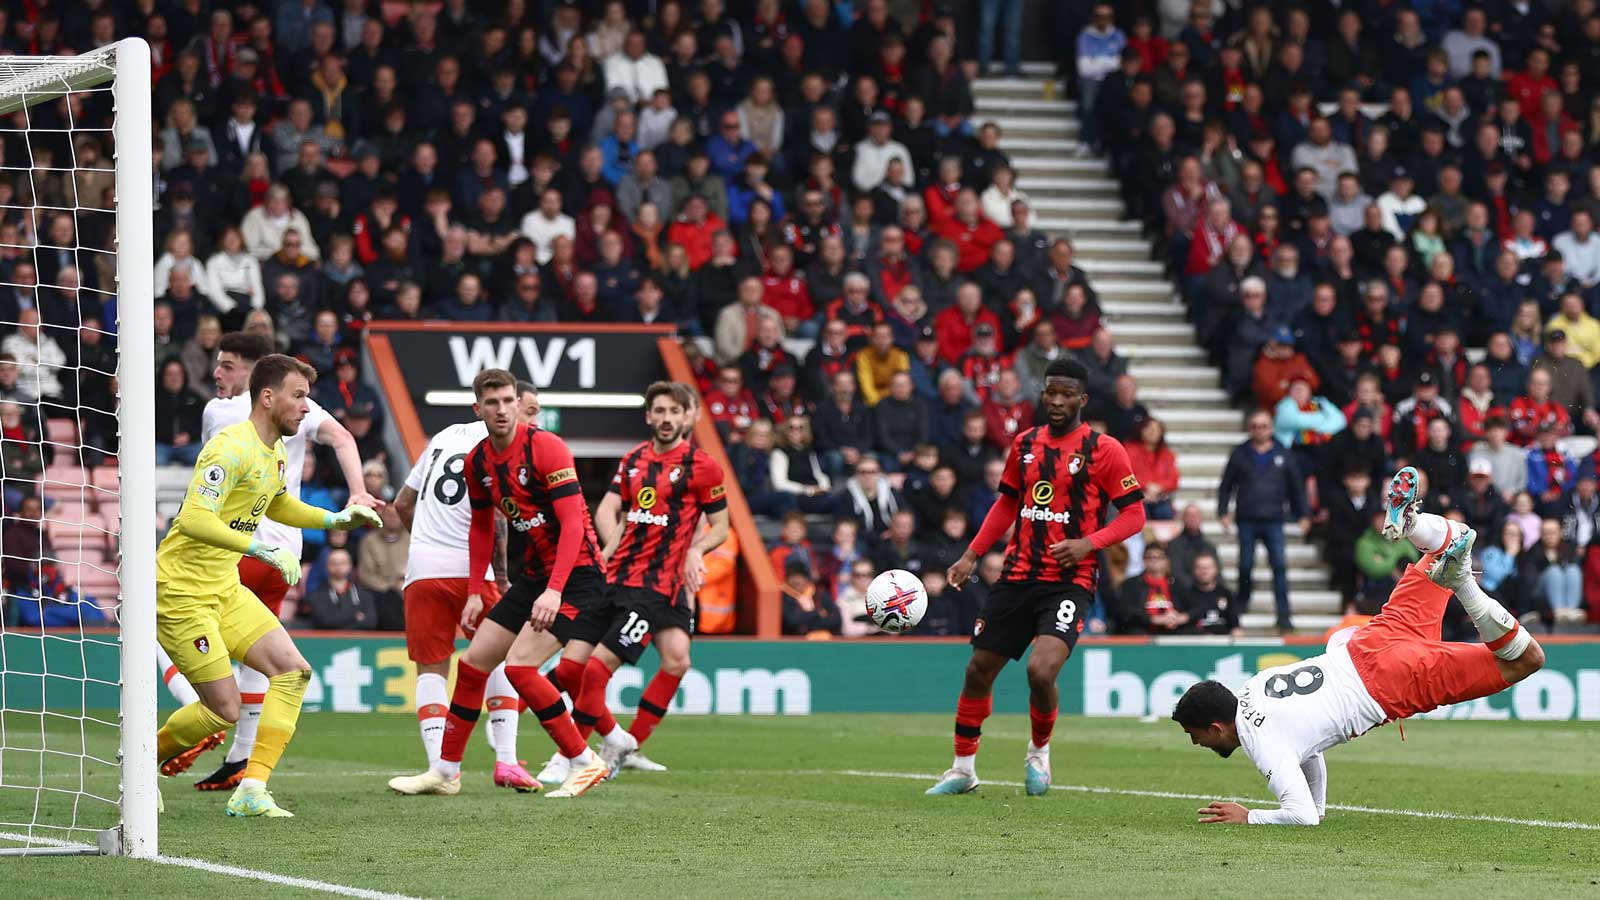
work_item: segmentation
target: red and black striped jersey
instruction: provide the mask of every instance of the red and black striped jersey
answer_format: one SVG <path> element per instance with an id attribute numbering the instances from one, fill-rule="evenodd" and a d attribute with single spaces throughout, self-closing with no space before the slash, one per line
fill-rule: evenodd
<path id="1" fill-rule="evenodd" d="M 561 528 L 553 506 L 556 500 L 581 493 L 571 449 L 557 436 L 532 425 L 518 424 L 505 451 L 496 451 L 489 437 L 484 438 L 468 453 L 464 470 L 469 501 L 473 509 L 497 508 L 506 518 L 509 526 L 507 558 L 510 577 L 521 576 L 538 583 L 548 580 L 555 563 Z M 583 508 L 583 538 L 574 567 L 596 566 L 601 557 L 599 542 L 586 504 Z"/>
<path id="2" fill-rule="evenodd" d="M 1064 571 L 1048 549 L 1062 540 L 1086 538 L 1103 526 L 1108 503 L 1120 509 L 1143 498 L 1142 490 L 1120 441 L 1082 425 L 1062 436 L 1052 436 L 1047 426 L 1032 427 L 1019 433 L 1010 447 L 999 492 L 1018 498 L 1018 516 L 1012 536 L 1006 547 L 1002 581 L 1067 581 L 1091 591 L 1095 590 L 1099 555 L 1091 552 L 1070 572 Z"/>
<path id="3" fill-rule="evenodd" d="M 656 453 L 652 441 L 643 442 L 624 455 L 608 490 L 621 496 L 625 529 L 608 563 L 607 577 L 613 585 L 643 588 L 676 600 L 681 590 L 686 552 L 694 540 L 701 513 L 713 513 L 726 507 L 723 469 L 709 454 L 686 441 L 666 453 Z"/>

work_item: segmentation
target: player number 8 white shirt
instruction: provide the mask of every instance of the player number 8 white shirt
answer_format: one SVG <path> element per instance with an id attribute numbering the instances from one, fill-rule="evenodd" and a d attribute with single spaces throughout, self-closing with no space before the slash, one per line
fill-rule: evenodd
<path id="1" fill-rule="evenodd" d="M 413 519 L 405 584 L 424 579 L 467 578 L 469 574 L 468 545 L 471 517 L 464 475 L 465 460 L 470 451 L 487 436 L 487 427 L 480 421 L 451 425 L 433 437 L 407 477 L 405 485 L 418 493 Z M 492 569 L 483 577 L 492 578 Z"/>

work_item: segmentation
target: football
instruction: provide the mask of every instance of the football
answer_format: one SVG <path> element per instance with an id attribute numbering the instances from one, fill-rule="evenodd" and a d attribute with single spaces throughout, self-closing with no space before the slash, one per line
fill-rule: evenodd
<path id="1" fill-rule="evenodd" d="M 927 610 L 928 598 L 920 578 L 906 570 L 891 569 L 878 574 L 871 583 L 866 594 L 867 611 L 874 623 L 885 631 L 899 633 L 912 629 L 920 623 Z"/>

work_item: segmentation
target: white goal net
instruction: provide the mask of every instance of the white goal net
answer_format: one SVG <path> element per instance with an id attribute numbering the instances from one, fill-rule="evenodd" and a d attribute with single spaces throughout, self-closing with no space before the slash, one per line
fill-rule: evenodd
<path id="1" fill-rule="evenodd" d="M 153 187 L 150 58 L 145 42 L 134 39 L 73 57 L 0 57 L 0 490 L 0 854 L 122 853 L 152 856 L 156 851 L 154 591 L 154 487 Z"/>

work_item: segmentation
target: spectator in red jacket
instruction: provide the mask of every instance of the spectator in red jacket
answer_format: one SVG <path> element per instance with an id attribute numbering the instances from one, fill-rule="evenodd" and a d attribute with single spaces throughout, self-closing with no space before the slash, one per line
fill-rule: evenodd
<path id="1" fill-rule="evenodd" d="M 1087 286 L 1077 283 L 1068 284 L 1062 296 L 1062 308 L 1052 313 L 1050 319 L 1055 328 L 1061 346 L 1071 350 L 1078 350 L 1091 346 L 1094 334 L 1101 328 L 1101 318 L 1097 306 L 1090 301 Z"/>
<path id="2" fill-rule="evenodd" d="M 817 331 L 814 306 L 805 277 L 794 269 L 794 250 L 787 245 L 779 244 L 771 248 L 768 253 L 769 268 L 762 276 L 763 302 L 780 314 L 786 332 L 802 338 L 815 338 Z"/>
<path id="3" fill-rule="evenodd" d="M 1230 202 L 1225 198 L 1220 197 L 1210 200 L 1205 215 L 1195 230 L 1184 269 L 1185 278 L 1202 278 L 1221 261 L 1230 242 L 1245 231 L 1232 219 Z"/>
<path id="4" fill-rule="evenodd" d="M 1140 424 L 1136 432 L 1137 440 L 1130 442 L 1125 446 L 1131 469 L 1144 491 L 1144 501 L 1147 519 L 1164 521 L 1174 518 L 1172 497 L 1178 489 L 1180 478 L 1175 455 L 1165 441 L 1165 426 L 1158 418 L 1148 417 Z"/>
<path id="5" fill-rule="evenodd" d="M 758 405 L 751 391 L 745 387 L 743 373 L 737 364 L 729 364 L 721 368 L 713 391 L 705 396 L 705 406 L 723 439 L 730 443 L 742 443 L 744 435 L 758 414 Z"/>
<path id="6" fill-rule="evenodd" d="M 1001 356 L 997 329 L 986 323 L 980 323 L 974 328 L 972 346 L 960 359 L 957 367 L 965 379 L 969 392 L 981 403 L 986 401 L 1002 370 L 1010 367 L 1010 360 Z"/>
<path id="7" fill-rule="evenodd" d="M 970 189 L 963 189 L 957 197 L 955 216 L 935 224 L 933 229 L 936 234 L 952 242 L 958 249 L 958 272 L 969 273 L 981 267 L 988 260 L 992 246 L 1005 237 L 1000 227 L 982 216 L 978 195 Z"/>
<path id="8" fill-rule="evenodd" d="M 686 249 L 691 270 L 697 270 L 712 257 L 712 236 L 725 228 L 723 221 L 709 210 L 705 198 L 698 195 L 691 195 L 685 199 L 680 215 L 668 230 L 668 242 L 680 244 Z"/>
<path id="9" fill-rule="evenodd" d="M 1526 447 L 1534 442 L 1542 425 L 1549 424 L 1554 427 L 1558 436 L 1566 436 L 1572 433 L 1572 422 L 1566 409 L 1551 398 L 1552 384 L 1548 369 L 1534 369 L 1529 373 L 1526 394 L 1513 399 L 1509 411 L 1513 442 Z"/>
<path id="10" fill-rule="evenodd" d="M 934 326 L 938 339 L 940 356 L 949 364 L 955 365 L 972 346 L 974 332 L 979 324 L 986 324 L 998 331 L 1001 324 L 997 315 L 982 304 L 981 290 L 974 282 L 966 281 L 959 286 L 956 293 L 956 303 L 935 316 Z"/>
<path id="11" fill-rule="evenodd" d="M 936 182 L 924 190 L 923 197 L 928 223 L 931 229 L 937 229 L 955 216 L 957 199 L 962 189 L 962 160 L 956 156 L 944 156 L 939 162 Z"/>
<path id="12" fill-rule="evenodd" d="M 982 410 L 986 425 L 986 439 L 993 446 L 1002 451 L 1008 449 L 1018 433 L 1034 425 L 1034 405 L 1024 394 L 1020 377 L 1013 367 L 1000 370 L 993 388 L 983 403 Z"/>
<path id="13" fill-rule="evenodd" d="M 1288 394 L 1290 384 L 1298 378 L 1307 381 L 1314 394 L 1320 386 L 1321 379 L 1305 355 L 1295 350 L 1293 332 L 1286 326 L 1280 326 L 1269 338 L 1253 368 L 1252 392 L 1256 402 L 1261 408 L 1272 409 Z"/>

